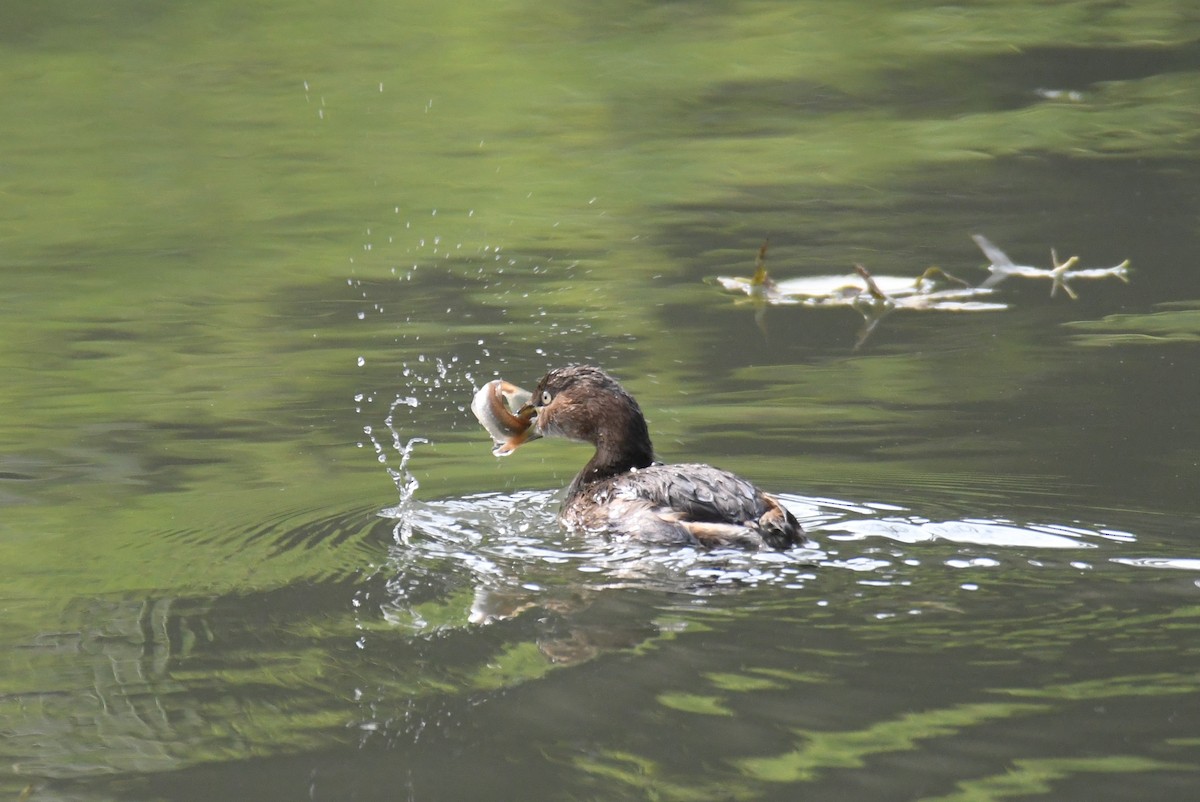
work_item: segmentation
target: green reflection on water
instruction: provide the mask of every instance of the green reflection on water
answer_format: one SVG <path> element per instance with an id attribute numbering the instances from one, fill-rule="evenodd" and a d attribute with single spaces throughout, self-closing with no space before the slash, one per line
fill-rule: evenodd
<path id="1" fill-rule="evenodd" d="M 1147 314 L 1126 314 L 1112 315 L 1096 321 L 1079 321 L 1068 324 L 1069 330 L 1079 332 L 1076 339 L 1082 344 L 1092 346 L 1155 345 L 1200 342 L 1200 309 L 1190 308 L 1193 304 L 1176 303 L 1169 306 L 1185 308 L 1168 308 Z"/>
<path id="2" fill-rule="evenodd" d="M 709 716 L 734 716 L 733 711 L 725 707 L 718 697 L 705 695 L 677 692 L 661 694 L 658 698 L 659 703 L 669 708 L 685 712 Z"/>
<path id="3" fill-rule="evenodd" d="M 744 674 L 722 673 L 711 673 L 706 675 L 707 679 L 717 688 L 734 692 L 782 688 L 782 685 L 763 676 L 752 676 Z"/>
<path id="4" fill-rule="evenodd" d="M 797 730 L 796 734 L 803 739 L 803 744 L 796 750 L 772 757 L 738 759 L 735 764 L 749 776 L 772 782 L 797 782 L 814 780 L 822 770 L 862 767 L 868 757 L 884 753 L 914 750 L 922 740 L 950 735 L 990 721 L 1047 712 L 1048 708 L 1043 705 L 1000 703 L 972 703 L 941 709 L 908 714 L 896 720 L 875 723 L 859 731 L 829 732 Z"/>
<path id="5" fill-rule="evenodd" d="M 468 687 L 489 690 L 497 689 L 533 680 L 553 670 L 555 666 L 539 648 L 537 643 L 524 642 L 510 645 L 502 652 L 491 659 L 487 666 L 480 668 L 467 683 Z"/>
<path id="6" fill-rule="evenodd" d="M 625 788 L 636 789 L 653 799 L 677 800 L 683 802 L 715 799 L 731 795 L 741 796 L 747 792 L 735 783 L 716 783 L 699 780 L 681 781 L 667 779 L 655 762 L 631 753 L 617 751 L 605 751 L 595 756 L 574 758 L 573 764 L 581 771 L 606 783 L 616 783 Z"/>
<path id="7" fill-rule="evenodd" d="M 187 599 L 117 600 L 80 602 L 63 632 L 44 632 L 20 649 L 6 653 L 0 686 L 0 719 L 5 722 L 4 754 L 17 776 L 51 778 L 83 777 L 123 772 L 161 772 L 198 764 L 296 752 L 316 748 L 345 725 L 346 711 L 328 703 L 325 677 L 332 667 L 325 639 L 338 626 L 292 623 L 293 632 L 276 632 L 272 647 L 264 648 L 258 633 L 228 632 L 214 616 L 214 603 Z"/>
<path id="8" fill-rule="evenodd" d="M 1056 781 L 1083 778 L 1095 774 L 1134 774 L 1152 772 L 1192 772 L 1197 770 L 1193 764 L 1174 762 L 1132 755 L 1110 755 L 1101 757 L 1031 759 L 1019 759 L 1003 774 L 959 783 L 961 791 L 943 796 L 923 797 L 921 802 L 979 802 L 1052 793 Z"/>
<path id="9" fill-rule="evenodd" d="M 1067 700 L 1092 700 L 1116 697 L 1133 697 L 1171 695 L 1194 693 L 1200 690 L 1200 675 L 1182 675 L 1163 672 L 1158 674 L 1110 678 L 1052 685 L 1040 688 L 1025 688 L 1003 689 L 1002 693 L 1023 698 L 1041 698 Z"/>
<path id="10" fill-rule="evenodd" d="M 731 761 L 743 779 L 730 778 L 723 786 L 727 790 L 735 788 L 740 799 L 761 796 L 765 791 L 753 783 L 812 783 L 831 770 L 863 768 L 870 758 L 889 753 L 919 751 L 924 740 L 954 736 L 962 737 L 972 728 L 1003 720 L 1054 713 L 1053 707 L 1042 704 L 974 703 L 903 715 L 896 719 L 874 723 L 861 730 L 836 732 L 805 729 L 794 731 L 803 741 L 796 750 L 772 757 L 736 758 Z M 1005 774 L 960 782 L 961 792 L 927 799 L 947 800 L 996 799 L 1050 791 L 1050 783 L 1097 773 L 1124 774 L 1165 771 L 1195 771 L 1194 764 L 1142 756 L 1114 754 L 1105 756 L 1074 758 L 1015 758 Z M 670 778 L 665 768 L 649 758 L 623 753 L 611 753 L 599 758 L 575 759 L 575 765 L 587 773 L 605 777 L 671 799 L 689 799 L 703 794 L 707 786 L 703 779 L 691 782 Z M 1072 684 L 1063 694 L 1053 688 L 1005 692 L 1026 696 L 1057 698 L 1073 701 L 1107 699 L 1124 696 L 1195 694 L 1196 678 L 1176 676 L 1144 676 Z M 688 713 L 723 716 L 734 714 L 715 697 L 678 693 L 658 697 L 664 705 Z M 1193 744 L 1190 739 L 1171 739 L 1169 745 L 1182 748 Z"/>

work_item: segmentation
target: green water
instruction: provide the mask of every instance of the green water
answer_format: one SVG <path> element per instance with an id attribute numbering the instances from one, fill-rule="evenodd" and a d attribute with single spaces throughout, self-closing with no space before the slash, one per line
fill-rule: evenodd
<path id="1" fill-rule="evenodd" d="M 693 3 L 184 5 L 129 2 L 6 4 L 0 32 L 0 513 L 0 796 L 12 799 L 938 799 L 1195 799 L 1199 743 L 1200 507 L 1199 360 L 1200 14 L 1184 3 Z M 588 456 L 580 446 L 540 442 L 499 461 L 467 409 L 474 386 L 499 375 L 531 388 L 550 365 L 601 363 L 637 395 L 664 460 L 716 462 L 785 497 L 817 543 L 795 559 L 658 555 L 649 561 L 564 535 L 554 522 L 555 495 Z M 858 262 L 880 275 L 916 276 L 933 264 L 977 284 L 988 275 L 973 234 L 984 233 L 1020 263 L 1050 267 L 1050 248 L 1097 268 L 1132 260 L 1132 281 L 1077 282 L 1078 300 L 1048 296 L 1048 283 L 1013 279 L 1000 286 L 1000 312 L 893 312 L 863 339 L 863 319 L 850 308 L 758 307 L 705 280 L 749 273 L 764 239 L 776 279 L 845 273 Z"/>

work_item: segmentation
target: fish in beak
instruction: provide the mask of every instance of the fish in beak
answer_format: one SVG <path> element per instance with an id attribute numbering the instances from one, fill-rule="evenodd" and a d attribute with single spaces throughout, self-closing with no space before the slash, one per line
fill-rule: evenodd
<path id="1" fill-rule="evenodd" d="M 535 422 L 536 410 L 531 403 L 531 393 L 508 382 L 498 379 L 487 383 L 476 392 L 471 404 L 471 411 L 492 437 L 494 445 L 493 454 L 498 457 L 507 456 L 522 444 L 541 437 Z"/>

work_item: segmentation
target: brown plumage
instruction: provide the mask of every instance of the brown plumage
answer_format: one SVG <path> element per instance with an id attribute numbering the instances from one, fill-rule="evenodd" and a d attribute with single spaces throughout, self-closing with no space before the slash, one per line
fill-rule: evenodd
<path id="1" fill-rule="evenodd" d="M 560 516 L 566 526 L 664 544 L 785 548 L 801 543 L 802 531 L 796 519 L 777 500 L 736 475 L 705 464 L 657 464 L 644 417 L 635 399 L 613 378 L 595 366 L 573 365 L 550 371 L 538 384 L 530 403 L 520 414 L 534 416 L 528 439 L 538 436 L 556 436 L 594 444 L 596 452 L 569 486 Z"/>

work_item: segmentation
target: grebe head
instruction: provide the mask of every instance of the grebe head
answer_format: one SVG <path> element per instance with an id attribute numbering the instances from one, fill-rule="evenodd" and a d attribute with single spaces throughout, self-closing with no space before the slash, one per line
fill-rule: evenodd
<path id="1" fill-rule="evenodd" d="M 613 378 L 601 369 L 586 365 L 571 365 L 552 370 L 539 381 L 530 402 L 517 413 L 522 416 L 532 415 L 534 421 L 529 432 L 548 437 L 559 437 L 593 444 L 598 450 L 591 467 L 603 466 L 605 473 L 617 472 L 650 465 L 653 461 L 653 450 L 643 413 L 635 399 Z"/>

